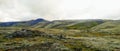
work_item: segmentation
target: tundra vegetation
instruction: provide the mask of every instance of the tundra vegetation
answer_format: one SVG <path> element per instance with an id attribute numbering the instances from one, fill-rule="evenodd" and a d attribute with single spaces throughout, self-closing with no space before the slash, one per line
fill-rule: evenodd
<path id="1" fill-rule="evenodd" d="M 120 51 L 120 22 L 119 20 L 115 21 L 107 20 L 108 21 L 102 20 L 82 21 L 76 20 L 78 21 L 63 20 L 65 21 L 57 21 L 49 22 L 47 21 L 38 23 L 34 25 L 30 26 L 16 26 L 0 27 L 0 51 Z"/>

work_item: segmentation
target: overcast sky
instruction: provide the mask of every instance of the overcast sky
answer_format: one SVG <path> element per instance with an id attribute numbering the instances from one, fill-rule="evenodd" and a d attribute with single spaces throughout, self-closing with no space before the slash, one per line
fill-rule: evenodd
<path id="1" fill-rule="evenodd" d="M 48 20 L 55 20 L 70 19 L 120 19 L 120 0 L 0 0 L 0 21 L 4 22 L 9 21 L 22 21 L 34 19 L 41 18 Z"/>

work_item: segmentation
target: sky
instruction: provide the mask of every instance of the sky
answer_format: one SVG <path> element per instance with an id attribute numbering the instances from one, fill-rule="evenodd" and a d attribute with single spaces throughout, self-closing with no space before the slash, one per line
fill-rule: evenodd
<path id="1" fill-rule="evenodd" d="M 0 0 L 0 22 L 16 21 L 24 21 L 33 19 L 42 18 L 48 20 L 60 20 L 75 19 L 113 19 L 117 20 L 115 19 L 120 19 L 120 0 Z"/>

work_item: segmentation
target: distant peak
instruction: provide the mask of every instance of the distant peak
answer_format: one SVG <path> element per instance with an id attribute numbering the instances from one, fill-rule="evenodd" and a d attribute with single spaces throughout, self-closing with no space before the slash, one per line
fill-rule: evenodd
<path id="1" fill-rule="evenodd" d="M 40 18 L 35 20 L 39 21 L 43 20 L 45 20 Z"/>

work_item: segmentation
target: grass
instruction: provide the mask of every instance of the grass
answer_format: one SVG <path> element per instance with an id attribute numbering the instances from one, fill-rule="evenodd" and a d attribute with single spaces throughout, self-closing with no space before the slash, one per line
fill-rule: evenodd
<path id="1" fill-rule="evenodd" d="M 100 24 L 101 23 L 95 22 L 86 22 L 88 23 L 84 22 L 86 23 L 82 22 L 84 23 L 79 23 L 71 26 L 65 27 L 68 29 L 77 29 L 84 30 L 85 28 L 85 30 L 93 27 Z"/>
<path id="2" fill-rule="evenodd" d="M 0 50 L 3 51 L 7 49 L 7 47 L 12 48 L 13 48 L 13 49 L 17 47 L 21 49 L 24 47 L 27 49 L 27 48 L 31 48 L 36 49 L 37 47 L 34 46 L 38 46 L 39 49 L 40 48 L 43 46 L 40 44 L 43 44 L 47 42 L 56 43 L 62 45 L 58 48 L 62 48 L 63 47 L 72 51 L 78 51 L 76 50 L 80 51 L 78 50 L 87 51 L 109 51 L 107 50 L 112 51 L 112 50 L 114 51 L 117 50 L 115 49 L 120 50 L 120 42 L 119 40 L 120 36 L 115 34 L 106 34 L 95 32 L 86 32 L 82 30 L 74 30 L 66 29 L 68 30 L 58 29 L 53 29 L 37 28 L 28 28 L 31 30 L 41 31 L 46 33 L 49 34 L 59 35 L 60 34 L 65 35 L 65 38 L 67 39 L 60 39 L 60 40 L 53 38 L 49 38 L 37 36 L 35 37 L 31 37 L 27 38 L 29 37 L 15 38 L 9 39 L 5 39 L 4 36 L 9 34 L 10 33 L 3 34 L 3 32 L 1 32 L 0 37 Z M 5 30 L 4 31 L 4 32 L 7 31 L 8 31 L 11 33 L 17 30 L 22 29 L 20 28 L 11 28 L 7 29 L 9 28 L 3 29 L 2 27 L 1 31 Z M 50 48 L 51 50 L 56 48 Z M 10 30 L 15 30 L 13 31 L 9 31 Z M 51 47 L 55 47 L 53 46 L 51 45 Z"/>

